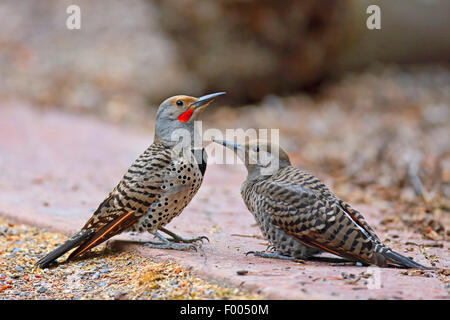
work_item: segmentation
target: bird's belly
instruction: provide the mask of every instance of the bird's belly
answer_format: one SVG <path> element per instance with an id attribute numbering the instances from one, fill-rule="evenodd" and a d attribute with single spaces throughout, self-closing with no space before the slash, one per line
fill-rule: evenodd
<path id="1" fill-rule="evenodd" d="M 163 195 L 162 199 L 157 201 L 150 207 L 145 215 L 140 218 L 138 222 L 133 226 L 130 231 L 141 232 L 147 231 L 153 234 L 161 227 L 167 224 L 174 218 L 179 215 L 191 199 L 186 198 L 181 194 L 179 194 L 181 197 L 172 194 L 170 195 Z"/>
<path id="2" fill-rule="evenodd" d="M 272 223 L 272 220 L 269 215 L 262 214 L 255 210 L 251 210 L 263 235 L 277 251 L 284 255 L 303 259 L 315 254 L 319 252 L 318 250 L 306 246 L 302 244 L 297 240 L 288 234 L 283 230 Z"/>
<path id="3" fill-rule="evenodd" d="M 180 214 L 193 198 L 201 185 L 203 177 L 197 166 L 182 162 L 178 163 L 174 162 L 173 166 L 176 170 L 170 170 L 170 174 L 165 177 L 162 187 L 163 192 L 159 194 L 157 199 L 152 204 L 145 214 L 141 217 L 137 223 L 130 228 L 130 231 L 141 232 L 147 231 L 153 234 L 161 227 L 167 224 L 174 218 Z"/>

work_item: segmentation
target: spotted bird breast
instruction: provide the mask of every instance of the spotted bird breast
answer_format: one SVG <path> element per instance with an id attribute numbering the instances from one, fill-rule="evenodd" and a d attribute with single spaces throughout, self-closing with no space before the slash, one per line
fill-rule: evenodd
<path id="1" fill-rule="evenodd" d="M 151 204 L 146 213 L 134 226 L 132 226 L 130 231 L 136 231 L 140 232 L 147 231 L 153 233 L 179 215 L 196 194 L 202 183 L 206 166 L 206 154 L 204 149 L 194 150 L 190 153 L 184 154 L 173 154 L 172 160 L 168 166 L 161 172 L 162 183 L 161 188 L 162 192 L 157 195 L 156 201 Z"/>

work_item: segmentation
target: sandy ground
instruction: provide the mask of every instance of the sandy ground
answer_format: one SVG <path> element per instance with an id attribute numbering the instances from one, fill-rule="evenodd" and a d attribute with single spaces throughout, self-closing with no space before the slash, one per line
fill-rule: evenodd
<path id="1" fill-rule="evenodd" d="M 35 261 L 44 254 L 64 241 L 66 236 L 43 229 L 12 223 L 0 218 L 0 254 L 2 258 L 0 264 L 0 299 L 100 299 L 104 300 L 115 299 L 255 299 L 260 299 L 264 297 L 241 289 L 230 287 L 226 287 L 202 280 L 192 275 L 189 268 L 183 268 L 175 263 L 158 263 L 136 254 L 127 252 L 114 252 L 105 246 L 101 246 L 90 253 L 85 259 L 67 263 L 61 263 L 57 268 L 42 269 L 34 267 Z"/>

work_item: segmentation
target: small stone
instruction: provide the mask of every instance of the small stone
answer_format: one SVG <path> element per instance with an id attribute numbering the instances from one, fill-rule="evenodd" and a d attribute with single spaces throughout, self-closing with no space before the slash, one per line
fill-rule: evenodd
<path id="1" fill-rule="evenodd" d="M 248 274 L 248 270 L 240 270 L 236 272 L 238 275 L 244 275 Z"/>
<path id="2" fill-rule="evenodd" d="M 25 271 L 24 270 L 21 266 L 17 266 L 15 267 L 16 271 L 21 272 Z"/>
<path id="3" fill-rule="evenodd" d="M 45 293 L 46 292 L 46 288 L 42 287 L 41 287 L 36 291 L 39 293 Z"/>

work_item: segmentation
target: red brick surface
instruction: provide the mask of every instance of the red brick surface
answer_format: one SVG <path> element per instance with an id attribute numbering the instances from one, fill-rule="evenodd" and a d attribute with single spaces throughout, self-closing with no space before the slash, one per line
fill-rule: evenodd
<path id="1" fill-rule="evenodd" d="M 140 133 L 127 128 L 115 126 L 85 117 L 65 114 L 53 111 L 39 111 L 13 102 L 0 105 L 0 214 L 16 221 L 48 228 L 69 234 L 81 227 L 92 212 L 119 180 L 129 165 L 152 142 L 153 132 Z M 240 285 L 260 292 L 269 298 L 282 299 L 360 299 L 377 298 L 400 299 L 449 299 L 448 290 L 439 275 L 432 273 L 430 277 L 403 275 L 400 269 L 379 269 L 381 289 L 369 289 L 362 279 L 352 284 L 342 273 L 358 275 L 367 271 L 367 267 L 347 266 L 337 266 L 321 262 L 294 263 L 289 261 L 273 260 L 243 255 L 249 250 L 265 250 L 266 240 L 235 235 L 261 235 L 252 217 L 241 200 L 239 191 L 241 182 L 246 178 L 243 166 L 225 166 L 210 164 L 207 169 L 205 180 L 197 195 L 181 215 L 166 227 L 185 237 L 204 235 L 209 236 L 210 242 L 202 245 L 207 259 L 193 251 L 185 252 L 158 250 L 111 240 L 111 245 L 126 250 L 134 250 L 157 261 L 173 260 L 184 266 L 192 266 L 194 273 L 201 277 L 233 285 Z M 418 234 L 399 232 L 399 242 L 391 244 L 398 252 L 404 252 L 406 241 L 424 242 Z M 356 205 L 377 231 L 377 223 L 381 218 L 380 214 L 369 207 Z M 434 248 L 427 252 L 440 256 L 438 267 L 448 267 L 448 244 L 441 248 Z M 429 263 L 416 247 L 406 255 L 413 255 L 416 261 L 428 265 Z M 247 275 L 237 275 L 239 270 L 248 270 Z M 151 239 L 151 235 L 143 235 L 140 239 Z M 112 239 L 128 238 L 122 235 Z M 378 231 L 380 238 L 386 235 Z"/>

